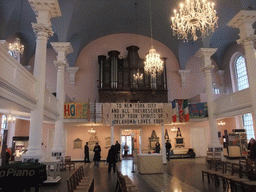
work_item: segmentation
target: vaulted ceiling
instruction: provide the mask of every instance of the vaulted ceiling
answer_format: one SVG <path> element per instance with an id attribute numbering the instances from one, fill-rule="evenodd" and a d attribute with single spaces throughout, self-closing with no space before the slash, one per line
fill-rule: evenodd
<path id="1" fill-rule="evenodd" d="M 75 51 L 68 56 L 70 66 L 74 66 L 76 58 L 82 49 L 89 43 L 101 37 L 108 35 L 120 33 L 132 33 L 150 37 L 150 17 L 149 0 L 58 0 L 62 16 L 51 20 L 53 31 L 55 32 L 54 36 L 49 39 L 49 43 L 58 41 L 63 42 L 71 42 Z M 170 17 L 173 15 L 173 9 L 179 7 L 179 3 L 186 0 L 151 0 L 152 10 L 152 20 L 153 38 L 166 45 L 176 56 L 179 62 L 181 69 L 184 69 L 189 58 L 201 47 L 219 48 L 213 57 L 221 69 L 222 60 L 226 49 L 238 39 L 238 29 L 232 29 L 226 25 L 240 10 L 256 10 L 256 0 L 221 0 L 209 1 L 215 3 L 215 8 L 219 17 L 217 30 L 209 36 L 203 39 L 200 39 L 195 42 L 191 41 L 187 43 L 177 39 L 172 33 Z M 0 3 L 0 39 L 7 40 L 15 36 L 19 36 L 26 48 L 25 53 L 27 59 L 22 63 L 26 65 L 35 52 L 36 38 L 31 25 L 32 22 L 36 22 L 36 17 L 29 4 L 28 0 L 2 0 Z"/>

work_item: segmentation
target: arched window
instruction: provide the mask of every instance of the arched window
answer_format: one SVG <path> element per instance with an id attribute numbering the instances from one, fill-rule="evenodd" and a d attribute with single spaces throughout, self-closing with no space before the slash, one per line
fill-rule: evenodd
<path id="1" fill-rule="evenodd" d="M 249 87 L 249 83 L 248 79 L 246 63 L 244 56 L 240 54 L 235 54 L 235 59 L 233 59 L 233 68 L 231 73 L 233 77 L 232 76 L 233 82 L 233 90 L 236 91 L 240 91 Z M 242 115 L 242 120 L 244 129 L 246 130 L 247 136 L 247 140 L 251 139 L 249 138 L 254 138 L 254 130 L 253 125 L 252 114 L 251 113 L 247 113 L 247 114 Z"/>
<path id="2" fill-rule="evenodd" d="M 235 70 L 237 86 L 237 90 L 239 91 L 245 89 L 249 87 L 249 83 L 248 80 L 246 64 L 245 59 L 241 54 L 236 60 L 235 63 Z"/>

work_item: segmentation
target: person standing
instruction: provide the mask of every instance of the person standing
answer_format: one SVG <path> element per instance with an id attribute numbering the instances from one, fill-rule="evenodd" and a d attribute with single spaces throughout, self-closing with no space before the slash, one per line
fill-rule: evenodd
<path id="1" fill-rule="evenodd" d="M 256 143 L 255 139 L 252 138 L 250 141 L 251 144 L 250 149 L 250 159 L 256 159 Z"/>
<path id="2" fill-rule="evenodd" d="M 115 145 L 116 146 L 114 146 L 116 150 L 117 160 L 118 161 L 120 161 L 120 152 L 121 146 L 118 142 L 117 140 Z"/>
<path id="3" fill-rule="evenodd" d="M 124 150 L 124 157 L 127 158 L 128 153 L 129 149 L 127 144 L 125 142 L 124 148 L 123 146 Z"/>
<path id="4" fill-rule="evenodd" d="M 167 158 L 169 162 L 170 156 L 170 151 L 172 147 L 171 143 L 169 143 L 169 140 L 167 140 L 165 146 L 166 148 Z"/>
<path id="5" fill-rule="evenodd" d="M 88 142 L 86 142 L 86 145 L 84 147 L 84 153 L 85 155 L 84 162 L 88 162 L 89 163 L 90 162 L 89 155 L 89 149 Z"/>
<path id="6" fill-rule="evenodd" d="M 9 165 L 9 161 L 11 156 L 11 152 L 10 149 L 7 148 L 6 151 L 3 162 L 2 163 L 3 166 L 8 166 Z"/>
<path id="7" fill-rule="evenodd" d="M 108 172 L 110 175 L 111 169 L 111 167 L 113 167 L 113 171 L 115 174 L 116 170 L 116 168 L 115 170 L 116 166 L 117 158 L 116 149 L 114 145 L 113 144 L 109 150 L 107 158 L 108 168 Z"/>
<path id="8" fill-rule="evenodd" d="M 160 147 L 160 143 L 158 141 L 155 145 L 155 153 L 160 153 L 161 148 Z"/>
<path id="9" fill-rule="evenodd" d="M 99 163 L 101 156 L 101 148 L 99 144 L 97 143 L 99 142 L 97 142 L 93 150 L 94 152 L 94 156 L 93 161 L 94 159 L 94 168 L 95 166 L 99 167 Z"/>

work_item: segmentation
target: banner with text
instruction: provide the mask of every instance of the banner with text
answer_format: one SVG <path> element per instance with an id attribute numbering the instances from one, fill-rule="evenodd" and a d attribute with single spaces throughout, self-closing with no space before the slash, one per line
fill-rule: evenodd
<path id="1" fill-rule="evenodd" d="M 143 125 L 160 124 L 169 123 L 168 120 L 168 110 L 170 113 L 171 105 L 160 103 L 111 103 L 110 106 L 110 118 L 111 124 L 118 125 Z"/>
<path id="2" fill-rule="evenodd" d="M 68 119 L 72 118 L 77 119 L 82 118 L 90 120 L 90 105 L 88 103 L 82 102 L 80 103 L 65 103 L 64 106 L 64 118 Z"/>

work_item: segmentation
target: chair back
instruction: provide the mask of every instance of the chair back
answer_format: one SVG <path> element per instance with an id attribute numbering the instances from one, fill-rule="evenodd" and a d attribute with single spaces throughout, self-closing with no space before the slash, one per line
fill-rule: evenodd
<path id="1" fill-rule="evenodd" d="M 65 156 L 65 162 L 71 162 L 71 156 Z"/>

